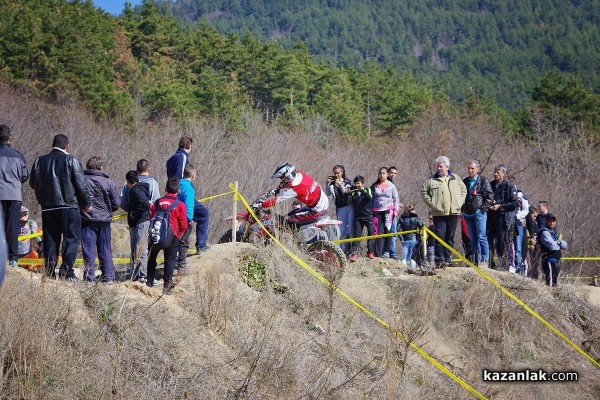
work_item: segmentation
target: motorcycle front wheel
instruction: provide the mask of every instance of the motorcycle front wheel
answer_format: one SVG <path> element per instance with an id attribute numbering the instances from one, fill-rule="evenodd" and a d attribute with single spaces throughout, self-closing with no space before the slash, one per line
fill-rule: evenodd
<path id="1" fill-rule="evenodd" d="M 348 261 L 342 249 L 337 245 L 328 241 L 320 240 L 310 246 L 307 251 L 310 256 L 319 262 L 319 268 L 322 272 L 324 277 L 333 283 L 339 280 L 343 274 L 347 266 Z"/>

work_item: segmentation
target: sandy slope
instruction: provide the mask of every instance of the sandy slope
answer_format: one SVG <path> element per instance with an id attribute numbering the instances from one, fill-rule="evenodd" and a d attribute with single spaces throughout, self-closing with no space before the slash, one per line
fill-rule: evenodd
<path id="1" fill-rule="evenodd" d="M 202 389 L 213 396 L 232 390 L 233 382 L 239 382 L 253 363 L 240 355 L 245 341 L 256 339 L 255 323 L 264 307 L 274 307 L 271 318 L 277 320 L 278 330 L 273 333 L 278 338 L 288 336 L 298 343 L 322 339 L 311 327 L 317 324 L 329 328 L 320 304 L 327 302 L 325 291 L 310 275 L 292 263 L 283 268 L 305 283 L 312 304 L 297 304 L 290 294 L 275 295 L 269 291 L 256 291 L 245 284 L 240 273 L 240 255 L 245 253 L 260 254 L 254 246 L 240 243 L 230 243 L 212 246 L 208 252 L 188 257 L 192 275 L 175 278 L 174 296 L 163 296 L 161 287 L 150 288 L 138 283 L 120 282 L 111 286 L 98 286 L 82 283 L 68 285 L 60 281 L 45 281 L 46 285 L 71 293 L 79 321 L 94 321 L 94 314 L 89 314 L 87 299 L 94 288 L 109 293 L 118 305 L 115 320 L 136 325 L 157 346 L 167 346 L 170 356 L 200 377 L 212 376 Z M 457 282 L 478 282 L 475 271 L 465 268 L 454 268 L 441 271 L 434 277 L 425 277 L 406 274 L 406 267 L 397 261 L 380 259 L 370 260 L 362 258 L 349 266 L 340 283 L 340 289 L 392 326 L 398 326 L 401 315 L 420 313 L 426 322 L 427 332 L 419 341 L 425 351 L 456 371 L 467 371 L 467 364 L 473 357 L 465 353 L 469 346 L 456 337 L 449 336 L 446 326 L 440 326 L 434 319 L 444 305 L 439 303 L 440 289 L 449 288 L 448 295 L 452 295 L 452 286 Z M 330 328 L 332 332 L 341 333 L 339 326 L 335 325 L 337 317 L 349 318 L 356 331 L 343 340 L 351 347 L 364 348 L 369 353 L 368 347 L 378 348 L 377 341 L 386 336 L 386 330 L 377 323 L 336 297 L 335 302 L 338 311 Z M 556 294 L 539 282 L 501 272 L 491 271 L 491 275 L 513 288 L 523 289 L 527 293 L 535 289 L 539 301 L 553 302 Z M 581 298 L 587 300 L 595 313 L 600 311 L 600 288 L 588 286 L 573 286 L 568 289 Z M 11 269 L 7 285 L 16 280 L 27 280 L 38 286 L 42 275 L 31 273 L 23 269 Z M 113 231 L 117 251 L 126 252 L 127 231 L 117 225 Z M 421 303 L 413 307 L 404 300 L 418 289 Z M 269 261 L 283 265 L 287 257 L 271 250 Z M 277 389 L 268 386 L 261 389 L 260 395 L 278 398 Z M 564 345 L 561 351 L 573 358 L 580 357 Z M 424 361 L 420 368 L 440 376 Z M 235 367 L 225 367 L 227 360 L 239 360 Z M 552 320 L 561 329 L 565 329 L 565 320 Z M 319 357 L 318 352 L 312 355 L 312 349 L 305 357 Z M 281 277 L 290 281 L 292 275 Z M 425 395 L 422 388 L 417 397 Z M 516 308 L 508 301 L 508 307 Z M 581 359 L 579 365 L 587 365 Z M 531 318 L 524 314 L 520 318 Z"/>

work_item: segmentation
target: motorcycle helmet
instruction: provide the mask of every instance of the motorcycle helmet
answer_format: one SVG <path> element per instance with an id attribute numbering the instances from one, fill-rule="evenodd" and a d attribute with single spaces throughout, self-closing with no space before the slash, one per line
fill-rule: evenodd
<path id="1" fill-rule="evenodd" d="M 274 173 L 270 179 L 274 179 L 278 178 L 285 182 L 291 182 L 296 175 L 296 170 L 295 166 L 289 163 L 285 163 L 277 167 Z"/>

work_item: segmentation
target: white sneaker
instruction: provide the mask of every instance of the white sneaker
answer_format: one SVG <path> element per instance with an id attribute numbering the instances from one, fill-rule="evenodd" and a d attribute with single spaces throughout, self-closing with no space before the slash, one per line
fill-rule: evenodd
<path id="1" fill-rule="evenodd" d="M 489 266 L 487 262 L 480 262 L 478 266 L 481 269 L 485 269 L 489 268 Z"/>
<path id="2" fill-rule="evenodd" d="M 509 272 L 512 273 L 516 273 L 516 268 L 513 266 L 509 266 Z"/>

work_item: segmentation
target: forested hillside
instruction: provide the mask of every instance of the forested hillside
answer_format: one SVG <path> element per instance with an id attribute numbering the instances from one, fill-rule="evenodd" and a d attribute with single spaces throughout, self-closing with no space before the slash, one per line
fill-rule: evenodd
<path id="1" fill-rule="evenodd" d="M 505 107 L 515 109 L 528 101 L 528 96 L 541 77 L 552 68 L 579 76 L 585 85 L 598 93 L 600 86 L 600 0 L 530 0 L 526 1 L 462 0 L 299 0 L 291 2 L 280 0 L 175 0 L 171 10 L 180 20 L 196 21 L 202 18 L 208 20 L 222 32 L 231 31 L 240 34 L 249 31 L 263 39 L 275 39 L 288 49 L 300 39 L 317 58 L 333 65 L 363 67 L 372 60 L 401 72 L 413 72 L 421 82 L 430 82 L 454 99 L 463 100 L 469 87 L 484 98 L 496 101 Z"/>
<path id="2" fill-rule="evenodd" d="M 353 137 L 380 134 L 405 134 L 420 116 L 434 104 L 446 107 L 462 107 L 468 115 L 485 114 L 497 123 L 505 133 L 533 135 L 536 129 L 535 115 L 559 117 L 563 132 L 582 126 L 600 133 L 599 114 L 600 98 L 583 85 L 580 78 L 554 70 L 532 81 L 532 105 L 511 114 L 476 93 L 482 88 L 474 85 L 460 106 L 447 98 L 435 85 L 419 83 L 410 72 L 402 73 L 373 62 L 366 64 L 363 69 L 331 66 L 315 60 L 306 45 L 300 41 L 286 50 L 279 41 L 261 40 L 252 34 L 219 33 L 211 22 L 183 25 L 149 0 L 134 9 L 127 8 L 121 17 L 116 18 L 95 8 L 90 0 L 0 0 L 0 79 L 19 89 L 62 105 L 75 101 L 85 104 L 99 117 L 115 116 L 130 124 L 141 118 L 149 120 L 172 117 L 183 121 L 200 118 L 215 120 L 232 130 L 244 130 L 251 115 L 260 114 L 264 121 L 290 127 L 310 127 L 328 138 L 334 132 Z M 590 51 L 598 43 L 582 46 Z M 486 84 L 495 85 L 493 78 Z"/>

